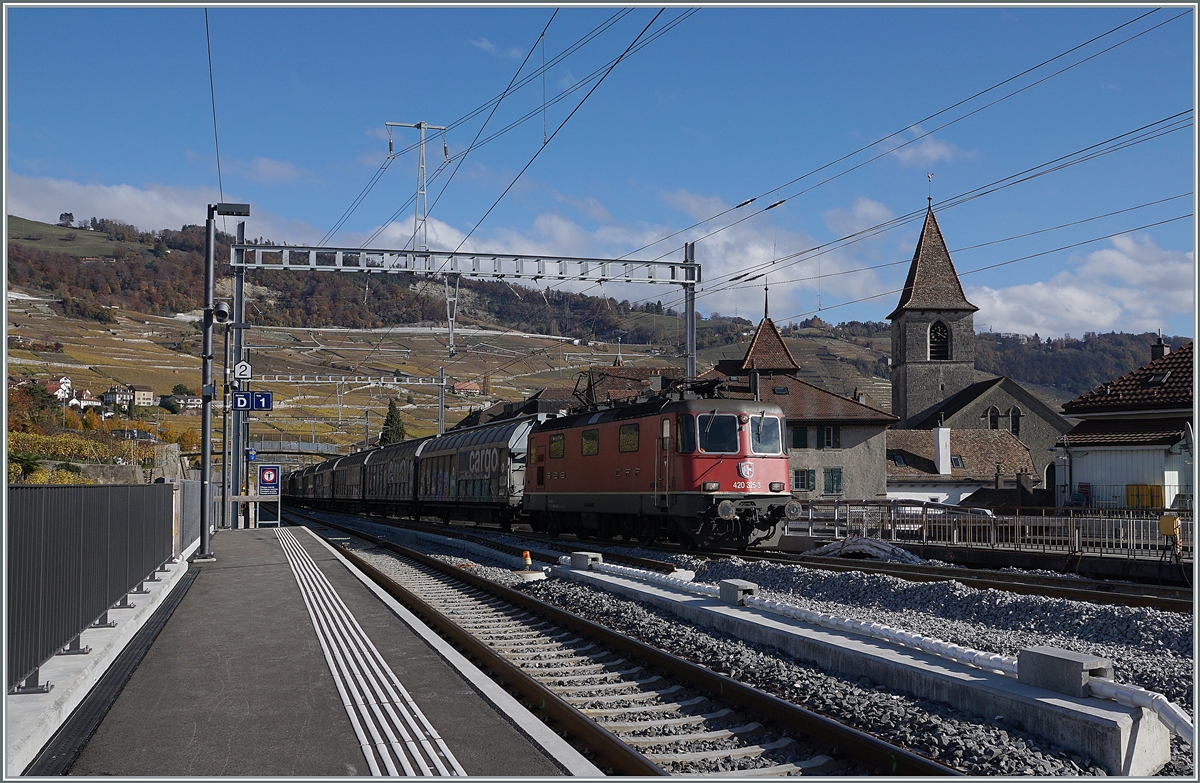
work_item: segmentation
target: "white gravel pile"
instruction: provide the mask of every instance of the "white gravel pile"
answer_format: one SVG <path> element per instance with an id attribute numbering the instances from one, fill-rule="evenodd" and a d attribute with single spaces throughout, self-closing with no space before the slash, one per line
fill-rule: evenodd
<path id="1" fill-rule="evenodd" d="M 858 572 L 836 573 L 795 566 L 730 559 L 705 562 L 696 572 L 696 582 L 716 583 L 733 578 L 757 582 L 764 597 L 827 613 L 881 623 L 984 651 L 1015 656 L 1020 649 L 1044 644 L 1112 659 L 1116 680 L 1162 693 L 1192 714 L 1193 704 L 1193 617 L 1180 613 L 974 589 L 955 582 L 911 582 L 888 576 Z"/>

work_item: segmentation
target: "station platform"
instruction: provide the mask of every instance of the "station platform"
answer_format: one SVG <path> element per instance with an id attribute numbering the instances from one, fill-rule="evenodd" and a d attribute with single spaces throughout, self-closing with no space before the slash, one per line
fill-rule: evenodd
<path id="1" fill-rule="evenodd" d="M 362 775 L 601 776 L 593 765 L 415 617 L 305 528 L 288 527 L 222 531 L 211 539 L 215 561 L 190 563 L 193 580 L 179 580 L 177 589 L 186 589 L 169 619 L 64 774 L 126 777 L 325 776 Z"/>

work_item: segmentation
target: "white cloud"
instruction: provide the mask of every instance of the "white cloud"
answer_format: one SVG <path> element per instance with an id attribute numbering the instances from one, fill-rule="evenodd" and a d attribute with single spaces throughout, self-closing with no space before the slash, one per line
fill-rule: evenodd
<path id="1" fill-rule="evenodd" d="M 824 221 L 827 228 L 837 237 L 848 236 L 890 220 L 895 217 L 893 212 L 885 205 L 866 197 L 857 197 L 849 210 L 829 210 L 824 215 Z"/>
<path id="2" fill-rule="evenodd" d="M 496 48 L 486 37 L 481 37 L 477 39 L 471 39 L 470 43 L 481 50 L 487 52 L 494 52 Z"/>
<path id="3" fill-rule="evenodd" d="M 1192 252 L 1162 250 L 1147 235 L 1140 238 L 1123 235 L 1112 239 L 1112 247 L 1093 252 L 1075 263 L 1073 269 L 1061 272 L 1048 280 L 997 289 L 985 286 L 967 287 L 967 298 L 980 308 L 975 318 L 977 326 L 997 331 L 1057 336 L 1068 333 L 1078 336 L 1090 331 L 1099 332 L 1115 331 L 1138 332 L 1163 328 L 1168 332 L 1191 333 L 1179 327 L 1189 325 L 1194 309 L 1194 257 Z"/>
<path id="4" fill-rule="evenodd" d="M 168 228 L 177 230 L 186 224 L 204 224 L 207 205 L 221 200 L 220 192 L 211 188 L 187 188 L 159 185 L 143 188 L 127 185 L 84 185 L 73 181 L 46 177 L 29 177 L 11 172 L 7 176 L 7 208 L 9 213 L 37 221 L 55 223 L 62 212 L 73 212 L 78 220 L 94 217 L 123 221 L 146 231 Z M 281 219 L 266 211 L 255 208 L 247 227 L 251 234 L 294 243 L 315 242 L 324 232 L 299 221 Z M 239 201 L 237 194 L 225 193 L 225 201 Z M 231 219 L 229 225 L 231 232 L 236 221 Z"/>
<path id="5" fill-rule="evenodd" d="M 910 130 L 912 138 L 906 142 L 899 137 L 889 139 L 884 144 L 899 161 L 904 166 L 926 165 L 940 161 L 951 161 L 968 155 L 968 153 L 952 143 L 928 135 L 916 140 L 925 133 L 919 126 L 915 126 Z"/>
<path id="6" fill-rule="evenodd" d="M 581 212 L 598 221 L 608 222 L 612 220 L 611 214 L 596 198 L 589 196 L 582 198 L 578 198 L 555 191 L 555 198 L 574 207 Z"/>
<path id="7" fill-rule="evenodd" d="M 286 161 L 280 161 L 258 156 L 249 161 L 230 159 L 226 161 L 226 167 L 230 172 L 255 182 L 264 183 L 278 183 L 313 178 L 311 174 Z"/>

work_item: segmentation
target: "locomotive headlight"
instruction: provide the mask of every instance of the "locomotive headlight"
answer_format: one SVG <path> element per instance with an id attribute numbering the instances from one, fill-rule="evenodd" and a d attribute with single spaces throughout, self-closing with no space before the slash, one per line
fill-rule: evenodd
<path id="1" fill-rule="evenodd" d="M 785 517 L 790 521 L 795 521 L 801 518 L 803 511 L 802 504 L 795 500 L 791 500 L 785 505 L 784 510 Z"/>
<path id="2" fill-rule="evenodd" d="M 702 487 L 702 491 L 707 492 L 714 492 L 719 491 L 720 487 L 719 482 L 703 482 Z"/>
<path id="3" fill-rule="evenodd" d="M 739 475 L 744 479 L 750 480 L 754 475 L 754 464 L 751 462 L 742 462 L 744 463 L 739 463 L 737 467 Z"/>
<path id="4" fill-rule="evenodd" d="M 718 506 L 717 511 L 721 519 L 726 520 L 731 520 L 736 516 L 734 502 L 727 499 L 722 501 Z"/>
<path id="5" fill-rule="evenodd" d="M 784 482 L 770 482 L 769 487 L 770 491 L 775 492 L 782 492 L 784 489 Z"/>

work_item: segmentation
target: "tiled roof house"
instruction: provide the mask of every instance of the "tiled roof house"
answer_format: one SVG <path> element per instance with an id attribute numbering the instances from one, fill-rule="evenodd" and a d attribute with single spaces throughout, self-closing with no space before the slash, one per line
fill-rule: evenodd
<path id="1" fill-rule="evenodd" d="M 896 421 L 896 417 L 861 402 L 833 393 L 800 379 L 797 374 L 800 369 L 773 321 L 765 316 L 758 326 L 745 355 L 740 359 L 723 360 L 699 378 L 721 381 L 721 395 L 728 398 L 755 399 L 779 405 L 784 413 L 788 429 L 787 442 L 794 494 L 803 499 L 876 499 L 886 494 L 885 447 L 885 428 Z"/>
<path id="2" fill-rule="evenodd" d="M 1192 342 L 1173 352 L 1160 338 L 1151 351 L 1152 361 L 1064 404 L 1064 413 L 1083 420 L 1056 442 L 1059 473 L 1058 499 L 1061 504 L 1109 507 L 1191 507 L 1193 490 L 1194 444 L 1193 426 L 1194 370 Z"/>

